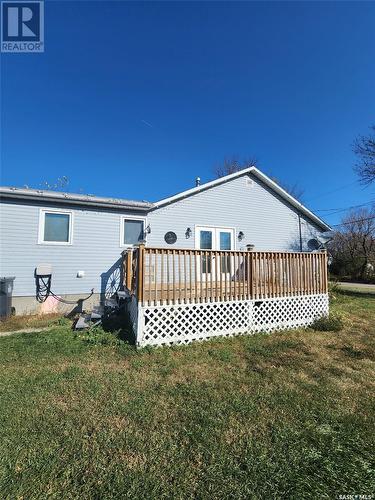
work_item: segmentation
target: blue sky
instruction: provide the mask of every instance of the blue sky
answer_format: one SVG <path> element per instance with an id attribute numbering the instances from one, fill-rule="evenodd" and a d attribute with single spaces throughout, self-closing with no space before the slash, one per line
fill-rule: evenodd
<path id="1" fill-rule="evenodd" d="M 45 7 L 45 54 L 1 54 L 1 184 L 37 187 L 44 181 L 52 182 L 64 175 L 69 177 L 69 191 L 152 201 L 191 187 L 197 174 L 204 182 L 213 178 L 213 166 L 227 157 L 257 157 L 262 170 L 290 184 L 297 183 L 305 189 L 304 202 L 323 217 L 321 210 L 363 204 L 375 198 L 375 186 L 365 189 L 357 184 L 352 168 L 354 161 L 351 145 L 357 134 L 366 134 L 375 120 L 375 3 L 369 2 L 189 2 L 69 2 L 47 1 Z M 332 224 L 339 222 L 342 212 L 324 217 Z"/>

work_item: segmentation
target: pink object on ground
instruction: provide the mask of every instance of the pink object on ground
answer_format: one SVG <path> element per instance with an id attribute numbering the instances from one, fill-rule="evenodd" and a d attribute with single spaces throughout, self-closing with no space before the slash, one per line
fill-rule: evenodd
<path id="1" fill-rule="evenodd" d="M 46 301 L 41 304 L 40 309 L 40 314 L 49 314 L 58 312 L 59 301 L 54 297 L 53 296 L 49 296 L 46 300 Z"/>

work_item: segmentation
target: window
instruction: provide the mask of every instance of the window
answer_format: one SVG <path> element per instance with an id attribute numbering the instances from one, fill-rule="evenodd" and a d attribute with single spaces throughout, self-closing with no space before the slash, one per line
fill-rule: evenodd
<path id="1" fill-rule="evenodd" d="M 212 249 L 212 231 L 201 230 L 200 233 L 200 248 L 203 249 Z M 211 256 L 209 255 L 207 256 L 203 256 L 201 257 L 202 263 L 202 272 L 205 273 L 211 273 L 211 267 L 212 269 L 211 260 Z"/>
<path id="2" fill-rule="evenodd" d="M 71 244 L 72 224 L 72 212 L 67 212 L 50 210 L 41 210 L 40 216 L 39 239 L 39 243 L 52 244 Z"/>
<path id="3" fill-rule="evenodd" d="M 220 238 L 220 250 L 231 250 L 232 246 L 232 232 L 220 231 L 219 230 Z M 221 257 L 221 272 L 224 273 L 230 273 L 231 271 L 231 258 L 229 255 L 225 255 Z"/>
<path id="4" fill-rule="evenodd" d="M 232 247 L 231 242 L 232 234 L 231 232 L 221 231 L 220 232 L 220 250 L 231 250 Z"/>
<path id="5" fill-rule="evenodd" d="M 208 231 L 202 230 L 200 232 L 200 248 L 203 249 L 212 249 L 212 231 Z"/>
<path id="6" fill-rule="evenodd" d="M 142 219 L 122 218 L 121 237 L 121 245 L 129 246 L 133 245 L 137 245 L 141 243 L 144 239 L 144 227 L 145 221 Z"/>
<path id="7" fill-rule="evenodd" d="M 195 244 L 196 248 L 203 250 L 228 251 L 235 249 L 235 241 L 234 237 L 235 233 L 235 228 L 208 227 L 196 226 L 195 231 Z M 200 269 L 202 273 L 218 273 L 227 274 L 231 273 L 233 256 L 229 254 L 222 254 L 220 259 L 216 259 L 216 255 L 210 253 L 204 254 L 204 251 L 200 259 Z"/>

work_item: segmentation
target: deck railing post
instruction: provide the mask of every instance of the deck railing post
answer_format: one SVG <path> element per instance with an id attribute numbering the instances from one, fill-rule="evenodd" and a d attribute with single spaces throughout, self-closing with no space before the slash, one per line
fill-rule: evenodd
<path id="1" fill-rule="evenodd" d="M 132 275 L 132 259 L 133 249 L 128 249 L 126 252 L 126 288 L 130 291 L 132 291 L 133 276 Z"/>
<path id="2" fill-rule="evenodd" d="M 138 248 L 138 252 L 137 275 L 137 296 L 138 302 L 140 302 L 143 306 L 144 298 L 144 260 L 145 246 L 144 244 L 140 244 Z"/>
<path id="3" fill-rule="evenodd" d="M 327 252 L 328 251 L 324 250 L 323 263 L 323 280 L 324 278 L 323 284 L 324 282 L 323 288 L 324 292 L 322 293 L 328 293 L 328 257 Z"/>
<path id="4" fill-rule="evenodd" d="M 122 260 L 122 284 L 125 288 L 127 285 L 127 251 L 125 250 L 121 252 Z"/>
<path id="5" fill-rule="evenodd" d="M 254 297 L 254 286 L 253 282 L 254 272 L 254 264 L 253 260 L 254 254 L 252 251 L 249 251 L 248 256 L 248 272 L 249 278 L 248 276 L 249 284 L 248 282 L 249 295 L 248 299 L 253 299 Z"/>

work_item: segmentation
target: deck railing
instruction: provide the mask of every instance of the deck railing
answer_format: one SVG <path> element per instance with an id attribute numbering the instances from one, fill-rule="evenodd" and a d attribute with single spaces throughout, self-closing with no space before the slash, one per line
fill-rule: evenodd
<path id="1" fill-rule="evenodd" d="M 325 251 L 313 253 L 301 252 L 276 252 L 230 251 L 152 248 L 141 245 L 136 249 L 123 252 L 124 285 L 143 305 L 187 303 L 214 301 L 223 301 L 272 298 L 326 293 L 328 284 L 327 275 L 327 256 Z"/>

